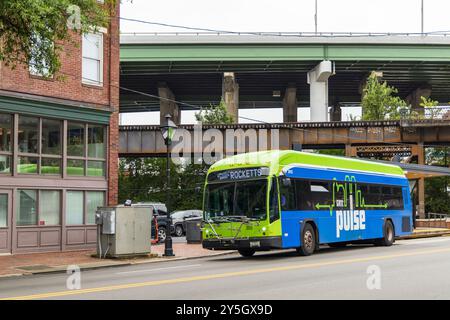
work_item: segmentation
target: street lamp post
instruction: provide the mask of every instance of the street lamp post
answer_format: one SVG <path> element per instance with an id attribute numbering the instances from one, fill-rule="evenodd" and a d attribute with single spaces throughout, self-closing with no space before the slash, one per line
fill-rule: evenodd
<path id="1" fill-rule="evenodd" d="M 423 37 L 424 33 L 424 0 L 421 0 L 421 34 Z"/>
<path id="2" fill-rule="evenodd" d="M 167 186 L 166 196 L 167 222 L 166 235 L 164 256 L 175 256 L 173 250 L 171 232 L 171 228 L 170 203 L 170 151 L 170 147 L 175 131 L 177 127 L 171 120 L 171 115 L 167 114 L 165 117 L 166 121 L 166 124 L 161 126 L 161 130 L 166 146 L 166 164 Z"/>
<path id="3" fill-rule="evenodd" d="M 315 35 L 317 35 L 318 31 L 318 0 L 315 0 L 315 13 L 314 17 L 315 25 Z"/>

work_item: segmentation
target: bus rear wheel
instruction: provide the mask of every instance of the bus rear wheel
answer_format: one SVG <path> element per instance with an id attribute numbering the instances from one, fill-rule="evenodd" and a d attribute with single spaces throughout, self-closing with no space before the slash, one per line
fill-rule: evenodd
<path id="1" fill-rule="evenodd" d="M 250 257 L 254 255 L 256 251 L 253 249 L 239 249 L 238 251 L 241 256 L 246 257 Z"/>
<path id="2" fill-rule="evenodd" d="M 314 253 L 314 252 L 316 248 L 316 242 L 315 231 L 311 224 L 307 223 L 303 229 L 301 236 L 301 245 L 300 247 L 296 249 L 299 254 L 303 256 L 308 256 Z"/>
<path id="3" fill-rule="evenodd" d="M 383 230 L 383 238 L 377 240 L 375 244 L 379 246 L 391 246 L 395 241 L 395 234 L 394 227 L 391 221 L 387 220 L 384 225 Z"/>

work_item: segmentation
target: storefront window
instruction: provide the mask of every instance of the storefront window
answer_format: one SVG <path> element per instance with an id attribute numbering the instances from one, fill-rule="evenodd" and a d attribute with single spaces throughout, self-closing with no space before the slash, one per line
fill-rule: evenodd
<path id="1" fill-rule="evenodd" d="M 100 125 L 94 125 L 88 124 L 88 158 L 94 158 L 105 159 L 105 133 L 104 126 Z"/>
<path id="2" fill-rule="evenodd" d="M 11 145 L 11 136 L 12 120 L 12 116 L 8 114 L 0 114 L 0 151 L 9 152 L 12 150 Z"/>
<path id="3" fill-rule="evenodd" d="M 24 153 L 31 153 L 35 154 L 38 153 L 39 129 L 39 118 L 23 116 L 19 116 L 19 123 L 18 142 L 19 152 Z"/>
<path id="4" fill-rule="evenodd" d="M 17 218 L 17 226 L 37 225 L 37 190 L 19 190 L 19 198 Z"/>
<path id="5" fill-rule="evenodd" d="M 68 122 L 67 141 L 67 156 L 84 157 L 85 155 L 85 125 L 78 123 Z"/>
<path id="6" fill-rule="evenodd" d="M 36 174 L 38 169 L 38 158 L 34 157 L 19 156 L 18 159 L 19 163 L 18 164 L 18 173 L 27 174 Z"/>
<path id="7" fill-rule="evenodd" d="M 39 206 L 39 225 L 60 225 L 60 191 L 40 191 Z"/>
<path id="8" fill-rule="evenodd" d="M 83 225 L 83 214 L 84 210 L 83 191 L 67 191 L 66 196 L 66 208 L 65 212 L 66 218 L 66 225 Z"/>
<path id="9" fill-rule="evenodd" d="M 55 158 L 42 158 L 41 161 L 41 174 L 48 175 L 57 175 L 61 174 L 61 159 Z"/>
<path id="10" fill-rule="evenodd" d="M 71 176 L 84 176 L 85 174 L 85 160 L 69 159 L 67 161 L 67 174 Z"/>
<path id="11" fill-rule="evenodd" d="M 42 122 L 42 154 L 53 155 L 61 155 L 61 121 L 57 120 L 43 119 Z"/>
<path id="12" fill-rule="evenodd" d="M 0 113 L 0 174 L 11 174 L 14 155 L 12 150 L 18 149 L 16 168 L 16 172 L 20 174 L 32 174 L 61 176 L 64 170 L 68 176 L 78 176 L 105 177 L 107 171 L 106 152 L 107 148 L 106 143 L 107 126 L 103 125 L 50 119 L 22 115 L 18 115 L 17 147 L 13 145 L 14 127 L 14 116 Z M 67 138 L 66 153 L 63 156 L 63 137 Z M 64 156 L 67 156 L 67 162 L 63 162 Z M 67 126 L 67 130 L 62 130 Z"/>
<path id="13" fill-rule="evenodd" d="M 10 173 L 11 171 L 11 156 L 5 155 L 0 154 L 0 173 Z"/>
<path id="14" fill-rule="evenodd" d="M 88 176 L 98 176 L 100 177 L 105 175 L 105 171 L 104 166 L 105 162 L 101 161 L 88 161 Z"/>
<path id="15" fill-rule="evenodd" d="M 91 191 L 86 193 L 87 209 L 87 224 L 94 224 L 95 222 L 95 214 L 97 210 L 97 208 L 105 205 L 104 201 L 104 192 Z"/>
<path id="16" fill-rule="evenodd" d="M 8 195 L 6 194 L 0 194 L 0 228 L 7 227 L 8 205 Z"/>

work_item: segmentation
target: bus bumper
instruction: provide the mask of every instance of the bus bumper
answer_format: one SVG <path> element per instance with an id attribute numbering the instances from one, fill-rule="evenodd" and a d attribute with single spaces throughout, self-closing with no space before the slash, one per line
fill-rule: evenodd
<path id="1" fill-rule="evenodd" d="M 235 239 L 230 238 L 218 239 L 203 239 L 202 244 L 203 248 L 213 250 L 233 250 L 244 249 L 265 250 L 276 249 L 282 248 L 282 237 L 259 237 L 257 238 Z"/>

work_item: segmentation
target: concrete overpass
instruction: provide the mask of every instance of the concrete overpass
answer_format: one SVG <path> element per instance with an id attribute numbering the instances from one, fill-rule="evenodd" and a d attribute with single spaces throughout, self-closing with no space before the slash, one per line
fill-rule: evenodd
<path id="1" fill-rule="evenodd" d="M 180 110 L 193 109 L 190 105 L 205 106 L 218 103 L 223 96 L 230 112 L 236 117 L 238 108 L 283 108 L 284 122 L 297 122 L 297 108 L 313 108 L 312 120 L 325 121 L 327 107 L 339 102 L 342 107 L 359 105 L 361 98 L 361 89 L 370 71 L 378 71 L 382 77 L 399 90 L 399 95 L 417 108 L 421 96 L 430 97 L 443 103 L 450 101 L 450 66 L 447 61 L 450 54 L 450 36 L 334 35 L 318 37 L 301 34 L 230 35 L 197 33 L 193 34 L 143 34 L 121 35 L 121 86 L 155 96 L 185 102 L 180 104 L 121 90 L 120 112 L 155 111 L 162 110 L 161 114 L 171 113 L 179 123 Z"/>

